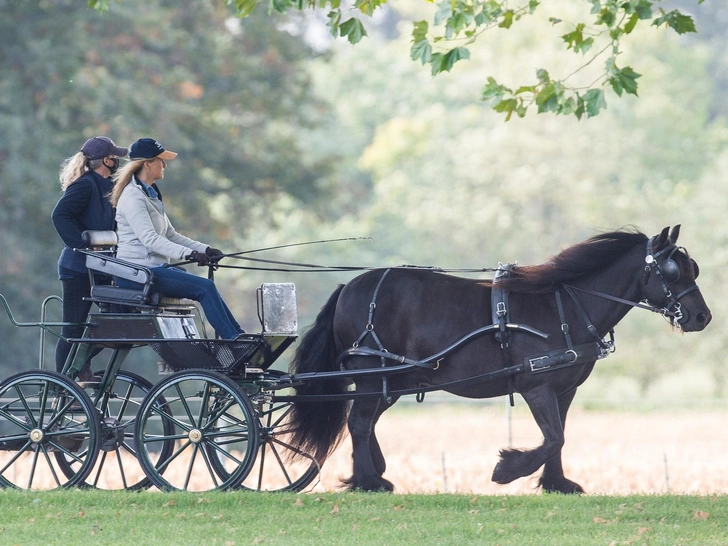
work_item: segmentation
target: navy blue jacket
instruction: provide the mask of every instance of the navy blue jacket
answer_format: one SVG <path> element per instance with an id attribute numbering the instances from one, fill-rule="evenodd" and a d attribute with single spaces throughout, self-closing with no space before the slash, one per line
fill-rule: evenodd
<path id="1" fill-rule="evenodd" d="M 73 275 L 88 275 L 85 264 L 85 256 L 72 250 L 83 246 L 81 235 L 84 230 L 115 230 L 115 211 L 107 197 L 113 186 L 113 181 L 92 171 L 88 171 L 68 186 L 52 212 L 52 220 L 56 230 L 65 244 L 58 261 L 59 279 L 69 279 Z"/>

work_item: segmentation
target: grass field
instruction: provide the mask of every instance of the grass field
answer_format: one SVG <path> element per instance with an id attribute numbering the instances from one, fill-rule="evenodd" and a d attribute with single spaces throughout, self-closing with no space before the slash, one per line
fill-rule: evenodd
<path id="1" fill-rule="evenodd" d="M 503 487 L 489 481 L 499 449 L 511 444 L 518 447 L 534 447 L 542 437 L 522 403 L 511 412 L 510 433 L 504 405 L 398 406 L 383 416 L 377 430 L 389 466 L 385 476 L 397 486 L 396 495 L 338 492 L 339 479 L 350 474 L 350 446 L 347 440 L 324 467 L 321 478 L 306 494 L 222 493 L 179 493 L 78 490 L 46 492 L 0 491 L 0 545 L 71 544 L 181 544 L 234 546 L 242 544 L 299 545 L 353 544 L 364 545 L 414 544 L 443 546 L 452 544 L 593 546 L 644 545 L 728 545 L 728 433 L 725 429 L 726 411 L 614 412 L 573 411 L 568 420 L 564 462 L 566 475 L 583 485 L 589 494 L 580 497 L 535 493 L 535 477 L 524 478 Z"/>
<path id="2" fill-rule="evenodd" d="M 728 543 L 728 496 L 589 496 L 537 495 L 503 496 L 456 495 L 397 495 L 354 493 L 327 493 L 307 495 L 243 492 L 219 493 L 137 493 L 76 490 L 44 493 L 0 492 L 0 545 L 70 545 L 74 544 L 203 545 L 376 545 L 411 544 L 440 546 L 470 544 L 533 546 L 568 546 L 667 545 L 723 546 Z"/>

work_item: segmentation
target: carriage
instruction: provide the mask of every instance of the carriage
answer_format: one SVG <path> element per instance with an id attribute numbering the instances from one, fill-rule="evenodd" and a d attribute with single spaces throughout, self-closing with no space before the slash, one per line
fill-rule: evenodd
<path id="1" fill-rule="evenodd" d="M 545 467 L 539 483 L 546 491 L 580 492 L 582 487 L 564 477 L 561 462 L 564 422 L 577 387 L 587 378 L 595 362 L 614 351 L 613 327 L 633 306 L 661 313 L 683 331 L 702 331 L 712 318 L 696 284 L 697 263 L 676 243 L 680 226 L 650 238 L 638 232 L 619 231 L 601 235 L 563 251 L 549 263 L 531 267 L 498 266 L 494 280 L 480 281 L 409 266 L 370 269 L 334 292 L 299 345 L 287 373 L 271 367 L 297 339 L 297 316 L 294 284 L 262 284 L 257 295 L 261 331 L 232 340 L 216 339 L 201 328 L 195 303 L 156 294 L 151 270 L 114 258 L 116 239 L 114 232 L 86 232 L 84 252 L 92 286 L 90 298 L 97 306 L 88 316 L 82 337 L 66 340 L 73 345 L 62 373 L 42 369 L 42 343 L 39 369 L 20 372 L 0 382 L 0 487 L 43 489 L 82 486 L 109 488 L 207 491 L 212 489 L 303 490 L 314 481 L 348 425 L 353 445 L 353 475 L 346 483 L 356 490 L 392 490 L 392 484 L 382 477 L 386 466 L 373 429 L 382 413 L 404 395 L 415 395 L 421 401 L 427 391 L 442 390 L 475 399 L 521 393 L 545 435 L 543 444 L 532 450 L 503 450 L 492 480 L 503 484 Z M 154 383 L 122 367 L 134 348 L 151 347 L 160 358 L 158 382 Z M 102 349 L 108 349 L 108 363 L 89 381 L 76 380 L 85 362 Z M 16 321 L 4 296 L 0 297 L 12 322 L 18 327 L 36 327 L 60 337 L 58 322 L 24 323 Z M 99 275 L 129 279 L 144 287 L 138 291 L 94 282 Z"/>

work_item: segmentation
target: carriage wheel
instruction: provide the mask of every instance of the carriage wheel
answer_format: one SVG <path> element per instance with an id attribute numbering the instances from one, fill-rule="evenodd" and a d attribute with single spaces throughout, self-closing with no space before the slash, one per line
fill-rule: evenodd
<path id="1" fill-rule="evenodd" d="M 303 453 L 289 443 L 290 431 L 288 420 L 293 404 L 289 402 L 273 402 L 264 391 L 252 397 L 252 402 L 259 424 L 259 448 L 252 469 L 240 486 L 244 489 L 263 491 L 300 491 L 307 487 L 319 474 L 319 466 L 311 455 Z M 219 451 L 216 456 L 211 455 L 211 460 L 218 475 L 224 478 L 226 474 L 224 468 L 220 463 Z M 275 379 L 285 373 L 278 370 L 268 370 L 267 375 Z M 284 390 L 279 390 L 275 393 L 281 395 L 290 394 Z"/>
<path id="2" fill-rule="evenodd" d="M 88 486 L 102 489 L 113 490 L 117 489 L 140 490 L 150 487 L 152 483 L 146 476 L 138 461 L 133 433 L 137 415 L 142 400 L 153 387 L 152 383 L 138 375 L 121 369 L 107 392 L 103 393 L 97 405 L 101 416 L 101 428 L 100 453 L 95 465 L 85 482 Z M 156 459 L 155 464 L 171 455 L 175 443 L 171 440 L 160 444 L 161 448 L 152 454 Z M 60 453 L 55 454 L 66 477 L 73 473 L 76 462 Z M 168 421 L 163 423 L 165 436 L 171 436 L 174 431 L 172 423 Z M 161 395 L 157 401 L 161 408 L 166 408 L 166 400 Z M 105 371 L 96 371 L 95 375 L 102 376 Z"/>
<path id="3" fill-rule="evenodd" d="M 189 370 L 175 373 L 158 383 L 143 400 L 139 411 L 134 435 L 138 459 L 145 473 L 155 486 L 163 490 L 179 490 L 206 491 L 216 489 L 224 490 L 238 485 L 250 471 L 258 446 L 258 427 L 253 408 L 248 398 L 232 380 L 218 373 L 205 370 Z M 169 456 L 160 457 L 156 454 L 164 442 L 175 442 L 173 451 Z M 221 466 L 225 469 L 222 475 L 214 471 L 211 453 L 216 455 L 215 467 Z M 172 427 L 173 433 L 164 432 L 168 423 Z M 166 398 L 166 405 L 160 403 L 162 398 Z"/>
<path id="4" fill-rule="evenodd" d="M 97 411 L 88 395 L 74 381 L 63 375 L 55 372 L 38 370 L 16 374 L 0 383 L 0 486 L 23 489 L 46 490 L 76 486 L 82 483 L 91 471 L 98 455 L 100 444 L 100 423 Z M 60 455 L 74 462 L 72 473 L 66 474 L 59 464 L 56 455 Z"/>

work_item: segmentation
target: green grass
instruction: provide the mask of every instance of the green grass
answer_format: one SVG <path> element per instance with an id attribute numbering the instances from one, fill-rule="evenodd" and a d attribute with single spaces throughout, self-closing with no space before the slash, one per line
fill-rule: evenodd
<path id="1" fill-rule="evenodd" d="M 109 492 L 76 490 L 44 493 L 0 491 L 0 543 L 61 545 L 128 544 L 260 545 L 411 544 L 443 546 L 469 544 L 538 546 L 697 545 L 728 545 L 728 496 L 628 496 L 624 497 L 543 495 L 513 496 L 439 495 L 402 495 L 347 493 L 305 494 L 266 494 L 247 492 L 187 494 Z"/>

